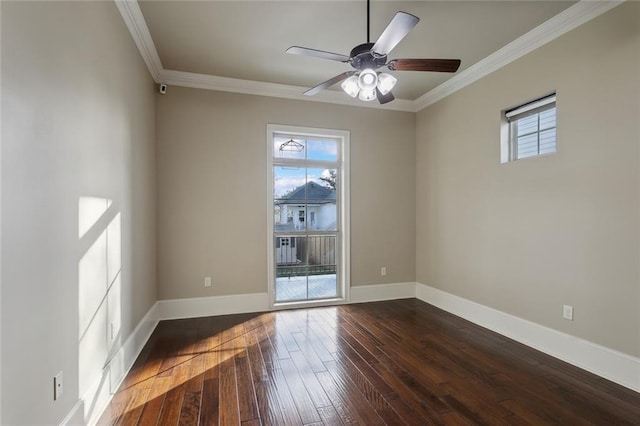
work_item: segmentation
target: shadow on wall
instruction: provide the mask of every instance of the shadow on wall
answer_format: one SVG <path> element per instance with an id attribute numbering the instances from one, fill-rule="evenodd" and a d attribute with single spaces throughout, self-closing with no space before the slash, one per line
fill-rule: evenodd
<path id="1" fill-rule="evenodd" d="M 89 418 L 94 410 L 100 390 L 106 385 L 103 373 L 122 344 L 122 337 L 120 331 L 122 314 L 121 309 L 121 215 L 111 199 L 92 197 L 80 197 L 78 204 L 78 233 L 80 253 L 78 264 L 78 322 L 79 326 L 78 343 L 78 390 L 80 399 L 93 389 L 96 397 L 93 401 L 85 401 L 84 418 Z M 113 391 L 117 383 L 109 383 L 109 391 Z"/>

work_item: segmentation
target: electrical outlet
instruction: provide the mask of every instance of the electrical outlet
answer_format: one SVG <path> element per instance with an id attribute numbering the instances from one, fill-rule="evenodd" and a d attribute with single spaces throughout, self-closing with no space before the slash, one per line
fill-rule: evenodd
<path id="1" fill-rule="evenodd" d="M 386 276 L 387 274 L 387 268 L 385 267 L 381 267 L 381 271 L 380 272 L 381 276 Z"/>
<path id="2" fill-rule="evenodd" d="M 55 375 L 53 379 L 54 389 L 54 401 L 59 399 L 62 396 L 63 392 L 63 372 L 61 371 L 56 375 Z"/>
<path id="3" fill-rule="evenodd" d="M 204 287 L 211 287 L 212 285 L 211 277 L 205 277 L 204 280 Z"/>
<path id="4" fill-rule="evenodd" d="M 563 305 L 563 318 L 569 320 L 573 320 L 573 307 L 569 305 Z"/>

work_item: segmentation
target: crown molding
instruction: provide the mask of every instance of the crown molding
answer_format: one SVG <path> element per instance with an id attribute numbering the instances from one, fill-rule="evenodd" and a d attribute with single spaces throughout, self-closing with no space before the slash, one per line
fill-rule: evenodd
<path id="1" fill-rule="evenodd" d="M 393 102 L 382 105 L 375 102 L 362 102 L 349 97 L 340 92 L 327 90 L 312 97 L 302 95 L 307 88 L 294 86 L 193 73 L 164 69 L 144 17 L 136 0 L 114 0 L 133 39 L 153 79 L 157 83 L 164 83 L 169 85 L 246 94 L 317 102 L 409 112 L 415 112 L 414 100 L 397 99 Z"/>
<path id="2" fill-rule="evenodd" d="M 362 102 L 346 96 L 342 92 L 326 90 L 312 97 L 301 94 L 308 88 L 273 83 L 253 81 L 164 69 L 137 0 L 114 0 L 144 60 L 155 82 L 178 86 L 263 96 L 390 110 L 410 112 L 417 112 L 435 103 L 570 31 L 621 4 L 626 0 L 581 0 L 557 15 L 436 87 L 415 100 L 399 99 L 383 105 L 373 102 Z"/>
<path id="3" fill-rule="evenodd" d="M 160 75 L 164 69 L 147 25 L 138 3 L 137 0 L 114 0 L 115 3 L 126 25 L 129 30 L 140 53 L 155 83 L 161 83 Z"/>
<path id="4" fill-rule="evenodd" d="M 273 97 L 316 102 L 320 102 L 352 106 L 410 112 L 414 112 L 414 102 L 409 100 L 397 99 L 393 102 L 382 105 L 376 102 L 362 102 L 337 91 L 326 90 L 312 97 L 303 95 L 303 92 L 308 89 L 303 87 L 231 78 L 171 70 L 163 70 L 160 75 L 163 83 L 170 85 L 218 91 Z"/>
<path id="5" fill-rule="evenodd" d="M 425 108 L 482 78 L 555 39 L 617 6 L 626 0 L 582 0 L 515 40 L 441 84 L 415 100 L 415 108 L 416 112 Z"/>

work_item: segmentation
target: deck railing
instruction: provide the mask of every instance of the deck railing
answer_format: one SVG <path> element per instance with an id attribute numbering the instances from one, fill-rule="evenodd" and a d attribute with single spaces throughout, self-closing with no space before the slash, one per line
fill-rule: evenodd
<path id="1" fill-rule="evenodd" d="M 276 277 L 332 274 L 336 274 L 336 236 L 332 235 L 319 235 L 301 236 L 289 235 L 287 236 L 281 235 L 276 237 Z"/>

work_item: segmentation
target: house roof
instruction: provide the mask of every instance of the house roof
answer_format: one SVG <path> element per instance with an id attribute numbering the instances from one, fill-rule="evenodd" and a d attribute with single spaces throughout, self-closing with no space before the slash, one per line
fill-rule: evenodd
<path id="1" fill-rule="evenodd" d="M 336 200 L 336 191 L 330 188 L 311 181 L 294 189 L 294 190 L 285 195 L 277 201 L 277 204 L 299 204 L 306 201 L 309 204 L 319 204 L 334 203 Z"/>

